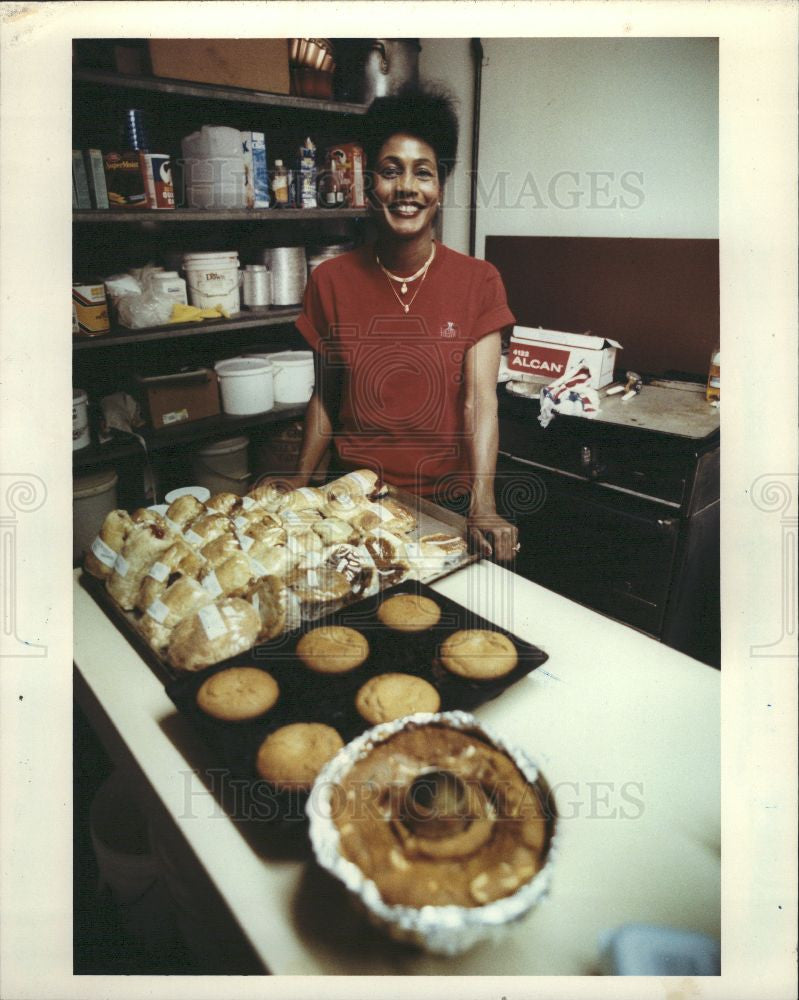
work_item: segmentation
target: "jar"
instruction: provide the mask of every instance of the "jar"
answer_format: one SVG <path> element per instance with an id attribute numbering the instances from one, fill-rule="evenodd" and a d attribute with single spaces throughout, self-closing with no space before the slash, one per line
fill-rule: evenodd
<path id="1" fill-rule="evenodd" d="M 261 308 L 269 306 L 271 297 L 270 293 L 269 272 L 264 264 L 248 264 L 243 273 L 243 284 L 242 289 L 244 306 L 248 308 Z"/>
<path id="2" fill-rule="evenodd" d="M 162 271 L 152 276 L 152 283 L 153 289 L 159 293 L 167 296 L 173 301 L 184 305 L 188 305 L 186 281 L 180 277 L 177 271 Z"/>

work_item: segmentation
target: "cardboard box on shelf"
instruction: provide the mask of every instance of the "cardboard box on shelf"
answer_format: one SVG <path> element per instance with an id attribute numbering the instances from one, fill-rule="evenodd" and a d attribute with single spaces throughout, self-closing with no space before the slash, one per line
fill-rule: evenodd
<path id="1" fill-rule="evenodd" d="M 159 376 L 137 376 L 135 380 L 142 403 L 152 427 L 157 429 L 180 422 L 188 422 L 220 414 L 220 406 L 217 376 L 213 370 L 202 368 L 191 371 Z"/>
<path id="2" fill-rule="evenodd" d="M 284 38 L 240 38 L 236 39 L 149 39 L 149 48 L 152 72 L 156 76 L 288 95 L 290 87 L 288 51 L 288 41 Z"/>
<path id="3" fill-rule="evenodd" d="M 579 334 L 515 326 L 509 344 L 507 365 L 510 372 L 522 374 L 527 380 L 548 384 L 560 378 L 573 368 L 581 364 L 586 365 L 592 374 L 588 384 L 596 390 L 612 382 L 616 351 L 623 346 L 612 339 L 586 334 Z"/>
<path id="4" fill-rule="evenodd" d="M 362 147 L 358 143 L 346 142 L 329 148 L 326 153 L 327 162 L 335 160 L 345 186 L 345 206 L 355 208 L 362 208 L 366 206 L 364 181 L 364 156 Z"/>

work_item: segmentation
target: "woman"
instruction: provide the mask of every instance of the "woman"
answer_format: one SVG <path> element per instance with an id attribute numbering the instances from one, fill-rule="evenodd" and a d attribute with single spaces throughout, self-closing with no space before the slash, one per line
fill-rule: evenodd
<path id="1" fill-rule="evenodd" d="M 514 322 L 499 274 L 491 264 L 452 251 L 434 240 L 434 222 L 440 206 L 443 185 L 454 162 L 457 144 L 457 119 L 448 98 L 419 92 L 399 96 L 374 100 L 365 118 L 365 151 L 369 176 L 370 208 L 379 233 L 375 242 L 321 264 L 312 274 L 297 327 L 317 357 L 316 387 L 307 410 L 304 437 L 294 485 L 306 485 L 333 437 L 338 469 L 371 467 L 386 481 L 432 499 L 466 511 L 471 539 L 485 553 L 507 562 L 518 548 L 516 528 L 497 514 L 493 493 L 498 441 L 496 387 L 502 328 Z"/>

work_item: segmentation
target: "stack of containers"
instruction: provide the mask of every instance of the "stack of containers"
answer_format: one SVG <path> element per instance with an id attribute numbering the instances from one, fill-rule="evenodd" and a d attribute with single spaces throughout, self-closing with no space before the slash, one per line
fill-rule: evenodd
<path id="1" fill-rule="evenodd" d="M 307 267 L 305 247 L 277 247 L 265 249 L 262 253 L 262 263 L 270 270 L 271 296 L 271 305 L 276 306 L 286 306 L 299 305 L 302 301 L 307 280 Z"/>

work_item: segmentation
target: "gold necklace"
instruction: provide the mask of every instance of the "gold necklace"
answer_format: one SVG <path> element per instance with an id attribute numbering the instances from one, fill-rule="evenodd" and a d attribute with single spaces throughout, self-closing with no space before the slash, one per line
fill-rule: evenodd
<path id="1" fill-rule="evenodd" d="M 375 255 L 376 261 L 383 272 L 388 278 L 401 283 L 401 289 L 402 294 L 406 294 L 408 290 L 407 284 L 416 280 L 421 276 L 425 275 L 434 258 L 436 250 L 435 242 L 433 242 L 430 255 L 427 260 L 418 271 L 409 277 L 403 278 L 395 275 L 384 267 L 377 254 Z"/>
<path id="2" fill-rule="evenodd" d="M 427 270 L 426 268 L 421 278 L 420 284 L 415 293 L 408 303 L 403 303 L 403 302 L 390 280 L 389 281 L 389 285 L 393 294 L 404 311 L 406 315 L 409 311 L 420 291 L 427 274 Z M 429 268 L 430 261 L 428 261 L 427 268 Z"/>

